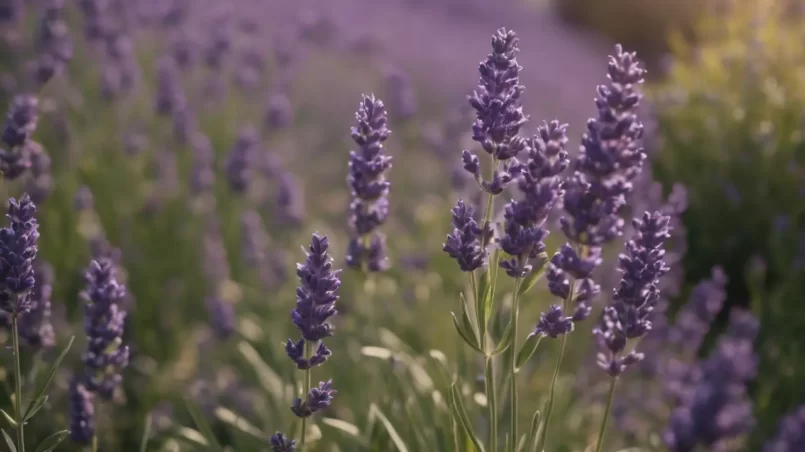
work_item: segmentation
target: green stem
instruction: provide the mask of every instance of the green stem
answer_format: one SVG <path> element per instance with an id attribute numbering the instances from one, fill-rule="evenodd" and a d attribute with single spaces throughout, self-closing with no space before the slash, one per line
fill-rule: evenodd
<path id="1" fill-rule="evenodd" d="M 563 334 L 562 337 L 560 352 L 551 382 L 546 410 L 545 420 L 538 443 L 537 451 L 542 451 L 547 441 L 549 425 L 553 411 L 555 396 L 556 383 L 558 378 L 566 347 L 568 334 Z M 574 296 L 574 292 L 575 280 L 571 276 L 569 279 L 570 285 L 568 296 L 563 302 L 563 311 L 565 314 Z"/>
<path id="2" fill-rule="evenodd" d="M 310 391 L 311 385 L 311 369 L 309 368 L 305 370 L 303 390 L 302 397 L 306 399 Z M 300 442 L 300 452 L 304 452 L 305 450 L 307 417 L 302 417 L 301 425 Z M 311 347 L 309 341 L 305 340 L 304 343 L 304 358 L 308 360 L 309 356 Z"/>
<path id="3" fill-rule="evenodd" d="M 510 395 L 510 443 L 512 452 L 516 450 L 518 438 L 518 399 L 516 377 L 516 357 L 519 311 L 519 290 L 521 282 L 521 278 L 515 278 L 514 291 L 512 306 L 512 341 L 509 347 L 509 354 L 511 366 L 510 370 L 511 374 Z"/>
<path id="4" fill-rule="evenodd" d="M 22 376 L 20 360 L 19 334 L 18 327 L 18 316 L 17 312 L 12 312 L 12 335 L 13 349 L 15 368 L 15 420 L 18 424 L 17 433 L 17 452 L 25 452 L 24 437 L 24 425 L 22 413 Z"/>
<path id="5" fill-rule="evenodd" d="M 475 310 L 475 319 L 478 327 L 478 331 L 473 331 L 471 332 L 479 342 L 479 346 L 484 349 L 486 341 L 486 330 L 485 325 L 482 325 L 482 313 L 481 311 L 483 308 L 478 301 L 481 294 L 478 293 L 478 285 L 475 272 L 469 272 L 469 279 L 470 281 L 473 299 L 473 303 Z"/>
<path id="6" fill-rule="evenodd" d="M 618 377 L 613 377 L 611 381 L 608 393 L 607 402 L 603 418 L 599 432 L 595 452 L 601 452 L 604 442 L 604 438 L 609 415 L 613 401 L 615 389 Z"/>
<path id="7" fill-rule="evenodd" d="M 485 383 L 488 409 L 489 439 L 490 452 L 497 452 L 498 430 L 497 419 L 498 417 L 497 412 L 496 387 L 492 356 L 487 355 L 485 359 Z"/>

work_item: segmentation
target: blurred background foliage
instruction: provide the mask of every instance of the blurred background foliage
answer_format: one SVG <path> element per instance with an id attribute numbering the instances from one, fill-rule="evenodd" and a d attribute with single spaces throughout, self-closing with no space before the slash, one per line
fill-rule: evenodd
<path id="1" fill-rule="evenodd" d="M 398 113 L 387 83 L 389 63 L 371 37 L 338 41 L 339 29 L 315 8 L 274 21 L 270 29 L 248 27 L 254 4 L 235 12 L 236 45 L 224 71 L 203 66 L 182 73 L 182 86 L 199 127 L 213 144 L 217 177 L 211 197 L 197 196 L 188 186 L 193 170 L 193 143 L 182 139 L 172 118 L 156 114 L 158 60 L 182 34 L 170 23 L 130 29 L 136 81 L 129 92 L 106 92 L 107 62 L 95 44 L 82 37 L 86 18 L 74 7 L 65 8 L 74 49 L 67 73 L 56 77 L 39 92 L 41 116 L 35 139 L 50 153 L 53 189 L 40 204 L 40 256 L 55 267 L 54 321 L 60 344 L 73 334 L 78 338 L 44 413 L 26 430 L 34 439 L 68 423 L 64 397 L 69 376 L 79 368 L 82 339 L 80 292 L 84 284 L 81 273 L 92 256 L 115 249 L 132 297 L 127 335 L 134 356 L 117 402 L 101 408 L 99 419 L 101 450 L 135 450 L 150 412 L 154 450 L 196 450 L 198 438 L 180 400 L 190 393 L 199 403 L 220 436 L 238 450 L 263 450 L 273 430 L 293 431 L 289 407 L 297 376 L 281 344 L 294 334 L 289 314 L 294 302 L 294 264 L 304 257 L 299 249 L 314 231 L 329 234 L 338 266 L 343 263 L 348 195 L 345 180 L 350 128 L 360 94 L 374 92 L 391 102 L 389 153 L 394 157 L 391 221 L 385 227 L 394 264 L 390 272 L 370 278 L 351 272 L 345 273 L 331 363 L 316 372 L 314 378 L 333 378 L 340 395 L 316 427 L 329 441 L 316 442 L 316 450 L 364 450 L 392 450 L 399 439 L 412 450 L 453 450 L 455 445 L 446 398 L 454 373 L 464 377 L 462 391 L 476 407 L 485 404 L 483 389 L 471 377 L 480 368 L 448 323 L 466 281 L 441 249 L 456 191 L 449 181 L 472 126 L 458 105 L 471 86 L 450 90 L 430 66 L 409 68 L 418 113 L 411 117 Z M 805 270 L 805 24 L 794 6 L 766 0 L 712 4 L 684 0 L 555 0 L 556 10 L 570 23 L 593 30 L 636 51 L 656 67 L 666 62 L 651 91 L 651 114 L 656 123 L 649 145 L 654 174 L 668 192 L 676 181 L 688 187 L 689 207 L 683 218 L 689 240 L 684 265 L 687 286 L 709 276 L 713 265 L 723 265 L 729 277 L 729 303 L 750 306 L 761 317 L 761 373 L 752 389 L 759 424 L 748 451 L 773 434 L 780 416 L 805 400 L 803 350 Z M 574 370 L 590 359 L 589 341 L 574 340 L 560 384 L 554 451 L 582 450 L 594 438 L 602 406 L 577 403 Z M 4 75 L 0 105 L 8 104 L 13 94 L 31 88 L 25 63 L 36 53 L 39 1 L 16 30 L 7 30 L 0 59 Z M 228 155 L 241 130 L 249 124 L 258 129 L 260 154 L 274 171 L 255 166 L 254 184 L 244 193 L 233 193 L 223 173 Z M 267 282 L 244 261 L 243 218 L 250 209 L 258 212 L 266 231 L 266 252 L 286 272 Z M 522 407 L 540 407 L 547 389 L 557 344 L 545 343 L 524 374 Z M 213 295 L 233 305 L 237 313 L 236 333 L 217 337 L 204 300 Z M 290 124 L 280 127 L 266 125 L 266 101 L 285 81 L 292 107 Z M 249 49 L 265 60 L 256 87 L 245 87 L 236 80 Z M 521 331 L 528 331 L 551 300 L 541 288 L 523 306 Z M 193 10 L 183 27 L 205 36 L 209 11 Z M 464 71 L 472 75 L 488 48 L 469 48 Z M 293 191 L 300 219 L 287 218 L 283 190 Z M 29 188 L 26 180 L 0 185 L 4 199 Z M 292 64 L 278 63 L 284 41 L 291 41 Z M 222 282 L 210 279 L 208 265 L 227 267 Z M 593 102 L 569 107 L 577 111 L 594 114 Z M 500 23 L 483 23 L 484 41 Z M 135 13 L 120 2 L 119 20 Z M 290 188 L 280 174 L 294 175 L 297 185 Z M 605 53 L 595 64 L 604 80 Z M 591 100 L 594 86 L 571 87 L 585 92 Z M 576 142 L 584 123 L 572 122 Z M 25 356 L 29 369 L 40 356 Z M 524 53 L 540 42 L 523 42 Z M 527 426 L 532 414 L 526 412 L 520 422 Z M 6 377 L 0 391 L 12 392 Z M 91 202 L 76 206 L 90 192 Z M 8 396 L 0 404 L 8 411 Z"/>

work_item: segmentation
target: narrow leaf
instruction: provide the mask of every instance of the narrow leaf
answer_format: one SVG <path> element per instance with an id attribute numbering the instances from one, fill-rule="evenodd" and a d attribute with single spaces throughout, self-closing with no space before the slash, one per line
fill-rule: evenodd
<path id="1" fill-rule="evenodd" d="M 453 382 L 451 386 L 450 397 L 449 401 L 453 412 L 453 416 L 458 419 L 459 423 L 462 427 L 464 432 L 475 448 L 477 452 L 484 452 L 483 446 L 473 431 L 472 426 L 463 403 L 462 396 L 455 382 Z"/>
<path id="2" fill-rule="evenodd" d="M 16 429 L 18 425 L 17 421 L 4 410 L 0 409 L 0 412 L 6 420 L 12 427 Z"/>
<path id="3" fill-rule="evenodd" d="M 408 449 L 404 442 L 390 421 L 382 412 L 376 404 L 372 403 L 370 406 L 369 415 L 371 417 L 375 417 L 379 419 L 395 446 L 398 452 L 408 452 Z"/>
<path id="4" fill-rule="evenodd" d="M 469 335 L 464 331 L 459 322 L 455 314 L 451 312 L 453 323 L 456 330 L 465 342 L 478 352 L 483 353 L 483 350 L 480 349 L 473 339 L 471 339 Z"/>
<path id="5" fill-rule="evenodd" d="M 500 341 L 490 355 L 494 356 L 498 355 L 508 349 L 512 345 L 513 341 L 513 323 L 511 319 L 507 325 L 502 337 Z"/>
<path id="6" fill-rule="evenodd" d="M 475 339 L 475 344 L 480 344 L 479 328 L 472 319 L 469 314 L 469 306 L 462 292 L 460 296 L 462 312 L 462 320 L 465 330 L 468 334 L 472 332 L 472 335 Z"/>
<path id="7" fill-rule="evenodd" d="M 49 396 L 45 395 L 37 399 L 32 400 L 32 404 L 31 405 L 24 416 L 24 422 L 26 422 L 35 416 L 35 415 L 46 403 L 49 397 Z"/>
<path id="8" fill-rule="evenodd" d="M 140 452 L 147 452 L 147 445 L 150 435 L 150 430 L 152 422 L 152 414 L 148 413 L 145 419 L 140 445 Z"/>
<path id="9" fill-rule="evenodd" d="M 69 430 L 62 430 L 51 435 L 46 438 L 39 444 L 35 450 L 35 452 L 50 452 L 54 450 L 69 434 Z M 142 449 L 143 451 L 146 449 Z"/>
<path id="10" fill-rule="evenodd" d="M 238 350 L 243 357 L 252 368 L 256 374 L 259 382 L 266 392 L 271 395 L 274 400 L 283 400 L 284 392 L 284 384 L 278 374 L 263 360 L 258 352 L 252 345 L 245 341 L 241 341 L 237 346 Z"/>
<path id="11" fill-rule="evenodd" d="M 367 438 L 360 433 L 360 429 L 355 425 L 345 421 L 333 418 L 322 418 L 320 422 L 324 425 L 337 430 L 345 436 L 360 446 L 365 449 L 370 449 L 371 446 Z"/>
<path id="12" fill-rule="evenodd" d="M 477 290 L 478 290 L 475 301 L 476 314 L 478 317 L 478 324 L 482 333 L 487 330 L 488 321 L 491 313 L 491 303 L 492 287 L 490 283 L 491 271 L 487 271 L 481 276 Z"/>
<path id="13" fill-rule="evenodd" d="M 66 346 L 54 362 L 49 371 L 47 377 L 37 389 L 27 408 L 23 419 L 28 419 L 30 418 L 29 414 L 37 404 L 44 404 L 44 401 L 41 401 L 44 397 L 52 382 L 56 374 L 58 369 L 69 351 L 74 341 L 75 336 L 72 336 Z"/>
<path id="14" fill-rule="evenodd" d="M 534 261 L 533 268 L 531 272 L 522 282 L 519 289 L 518 294 L 522 296 L 532 289 L 540 279 L 547 267 L 549 260 L 548 254 L 544 252 L 539 254 L 537 258 Z"/>
<path id="15" fill-rule="evenodd" d="M 214 450 L 221 451 L 222 447 L 215 437 L 211 427 L 207 422 L 200 410 L 190 398 L 185 397 L 184 401 L 188 412 L 192 418 L 196 426 L 207 442 Z"/>
<path id="16" fill-rule="evenodd" d="M 499 260 L 499 250 L 496 246 L 492 254 L 492 262 L 495 267 L 488 270 L 485 276 L 489 279 L 488 284 L 488 288 L 484 295 L 484 315 L 487 320 L 491 318 L 494 297 L 496 292 L 496 288 L 498 272 L 500 268 L 498 264 Z"/>
<path id="17" fill-rule="evenodd" d="M 536 443 L 541 416 L 540 412 L 541 411 L 537 410 L 534 415 L 531 422 L 528 434 L 525 438 L 525 451 L 536 452 Z"/>
<path id="18" fill-rule="evenodd" d="M 196 445 L 202 446 L 205 448 L 209 446 L 208 442 L 202 434 L 198 431 L 187 427 L 179 426 L 176 430 L 177 435 L 186 441 L 187 441 Z"/>
<path id="19" fill-rule="evenodd" d="M 515 364 L 515 372 L 519 371 L 533 355 L 537 349 L 539 344 L 544 336 L 541 334 L 531 334 L 526 339 L 518 353 Z"/>
<path id="20" fill-rule="evenodd" d="M 259 440 L 264 440 L 266 435 L 257 427 L 253 425 L 241 416 L 231 410 L 221 407 L 215 408 L 215 415 L 217 419 L 237 429 L 242 432 Z"/>
<path id="21" fill-rule="evenodd" d="M 10 436 L 6 433 L 4 429 L 1 429 L 2 433 L 7 444 L 8 445 L 11 452 L 17 452 L 16 446 L 15 446 L 13 441 Z"/>

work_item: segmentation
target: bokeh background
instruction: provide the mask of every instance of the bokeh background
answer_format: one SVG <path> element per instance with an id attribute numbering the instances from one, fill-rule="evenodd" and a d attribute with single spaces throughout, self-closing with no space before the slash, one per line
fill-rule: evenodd
<path id="1" fill-rule="evenodd" d="M 28 191 L 37 200 L 41 234 L 39 259 L 53 267 L 52 304 L 57 346 L 52 349 L 27 348 L 22 355 L 24 369 L 36 369 L 40 358 L 49 363 L 73 334 L 77 341 L 58 373 L 47 407 L 27 427 L 32 440 L 68 426 L 67 385 L 81 364 L 83 271 L 93 256 L 113 256 L 131 293 L 125 340 L 132 348 L 132 360 L 115 401 L 96 407 L 100 451 L 136 451 L 147 426 L 150 432 L 148 450 L 199 450 L 200 438 L 181 400 L 188 396 L 196 401 L 221 441 L 239 451 L 264 450 L 274 430 L 292 431 L 294 420 L 289 409 L 298 375 L 284 351 L 283 341 L 296 336 L 289 317 L 295 301 L 295 265 L 314 231 L 329 235 L 337 267 L 342 265 L 348 240 L 346 172 L 354 114 L 362 93 L 374 93 L 386 102 L 392 135 L 386 146 L 393 158 L 390 220 L 385 226 L 392 268 L 381 274 L 344 273 L 331 361 L 313 375 L 333 379 L 340 393 L 313 431 L 313 450 L 398 450 L 401 441 L 412 451 L 470 450 L 455 444 L 446 395 L 453 375 L 460 375 L 471 411 L 486 403 L 474 376 L 482 369 L 449 323 L 466 280 L 442 249 L 454 200 L 474 190 L 460 172 L 460 150 L 471 147 L 472 114 L 465 99 L 477 85 L 477 64 L 488 54 L 491 34 L 502 25 L 518 32 L 528 135 L 545 119 L 569 123 L 570 149 L 576 150 L 587 118 L 595 115 L 594 87 L 605 82 L 607 58 L 617 41 L 636 52 L 650 70 L 642 109 L 650 174 L 632 196 L 644 205 L 656 205 L 680 183 L 687 191 L 669 317 L 688 301 L 693 287 L 719 265 L 727 275 L 726 302 L 698 354 L 705 357 L 724 328 L 730 306 L 748 307 L 762 322 L 754 347 L 761 364 L 749 390 L 756 424 L 724 449 L 754 451 L 777 432 L 779 419 L 805 401 L 805 311 L 800 297 L 805 289 L 805 7 L 800 0 L 336 0 L 328 1 L 236 0 L 205 2 L 198 0 L 8 0 L 0 3 L 0 104 L 9 104 L 15 94 L 32 93 L 39 97 L 39 123 L 33 138 L 45 149 L 24 176 L 1 183 L 2 199 Z M 556 432 L 549 451 L 581 451 L 594 439 L 602 410 L 589 330 L 578 334 L 561 373 Z M 523 377 L 524 426 L 546 397 L 557 346 L 544 343 Z M 661 405 L 657 417 L 630 431 L 628 417 L 613 424 L 609 448 L 637 445 L 648 450 L 664 450 L 661 439 L 672 405 Z M 542 284 L 524 300 L 521 331 L 529 331 L 551 300 Z M 4 353 L 0 403 L 9 413 L 11 354 Z M 606 280 L 613 282 L 616 247 L 607 250 Z M 560 245 L 558 231 L 549 242 L 549 251 Z M 57 450 L 82 450 L 67 441 Z"/>

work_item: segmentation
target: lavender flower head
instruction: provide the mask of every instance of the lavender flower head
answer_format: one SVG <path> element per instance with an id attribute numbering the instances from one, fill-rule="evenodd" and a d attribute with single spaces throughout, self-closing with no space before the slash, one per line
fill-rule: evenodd
<path id="1" fill-rule="evenodd" d="M 764 445 L 763 452 L 793 452 L 805 450 L 805 404 L 793 412 L 782 419 L 779 423 L 779 429 L 776 435 Z"/>
<path id="2" fill-rule="evenodd" d="M 660 212 L 645 212 L 641 220 L 635 220 L 636 237 L 626 243 L 626 253 L 619 256 L 619 266 L 622 276 L 619 286 L 614 290 L 613 304 L 605 308 L 599 325 L 594 331 L 602 350 L 597 359 L 598 365 L 612 376 L 617 377 L 629 366 L 642 360 L 643 354 L 627 349 L 627 341 L 644 337 L 652 328 L 650 317 L 659 298 L 659 279 L 669 270 L 663 259 L 665 252 L 662 245 L 670 235 L 668 224 L 671 219 Z"/>
<path id="3" fill-rule="evenodd" d="M 37 261 L 34 268 L 35 285 L 31 293 L 32 308 L 30 312 L 20 318 L 19 335 L 30 347 L 37 347 L 48 348 L 55 345 L 55 334 L 51 319 L 52 312 L 51 303 L 51 297 L 53 289 L 54 273 L 52 266 Z"/>
<path id="4" fill-rule="evenodd" d="M 8 204 L 7 217 L 10 223 L 9 227 L 0 229 L 0 290 L 0 310 L 13 315 L 24 315 L 30 312 L 33 306 L 30 294 L 35 285 L 33 262 L 37 254 L 37 241 L 39 237 L 38 223 L 35 217 L 36 207 L 28 195 L 24 194 L 18 201 L 10 197 Z"/>
<path id="5" fill-rule="evenodd" d="M 241 193 L 247 190 L 251 177 L 251 169 L 254 158 L 255 151 L 259 141 L 259 133 L 251 126 L 242 128 L 226 162 L 226 174 L 231 190 L 237 193 Z"/>
<path id="6" fill-rule="evenodd" d="M 290 359 L 294 361 L 300 370 L 308 370 L 325 362 L 332 353 L 321 340 L 332 335 L 333 327 L 326 321 L 336 313 L 335 304 L 338 299 L 337 291 L 341 283 L 339 276 L 340 270 L 332 270 L 333 259 L 328 254 L 329 243 L 327 237 L 314 234 L 304 263 L 297 265 L 297 273 L 301 283 L 297 291 L 297 303 L 291 317 L 302 337 L 297 343 L 290 339 L 286 342 L 286 351 Z M 294 414 L 299 417 L 308 417 L 318 411 L 328 407 L 336 391 L 332 387 L 332 381 L 322 382 L 316 387 L 310 389 L 304 400 L 297 398 L 291 408 Z M 308 348 L 314 353 L 308 357 Z"/>
<path id="7" fill-rule="evenodd" d="M 112 260 L 104 258 L 91 262 L 86 274 L 87 286 L 81 297 L 86 301 L 85 314 L 85 330 L 88 342 L 84 358 L 87 389 L 109 399 L 122 380 L 121 372 L 128 364 L 130 349 L 122 344 L 122 339 L 125 319 L 127 314 L 120 305 L 126 297 L 126 288 L 117 281 L 116 268 Z"/>
<path id="8" fill-rule="evenodd" d="M 282 432 L 278 432 L 271 436 L 269 444 L 271 448 L 272 452 L 295 452 L 296 448 L 296 443 L 293 439 L 287 438 Z"/>
<path id="9" fill-rule="evenodd" d="M 22 175 L 31 165 L 32 142 L 30 138 L 36 128 L 38 119 L 38 101 L 36 97 L 31 95 L 17 95 L 12 101 L 2 133 L 2 142 L 4 146 L 0 151 L 0 170 L 5 178 L 12 180 Z"/>
<path id="10" fill-rule="evenodd" d="M 486 231 L 479 226 L 475 218 L 475 212 L 472 206 L 460 199 L 452 210 L 454 232 L 449 234 L 443 246 L 443 250 L 456 260 L 461 270 L 465 272 L 471 272 L 485 265 L 487 257 L 487 251 L 484 245 L 491 238 L 492 232 L 488 227 Z"/>
<path id="11" fill-rule="evenodd" d="M 501 261 L 500 265 L 510 277 L 517 278 L 527 276 L 533 267 L 528 263 L 545 251 L 544 239 L 549 234 L 544 224 L 548 216 L 563 195 L 562 183 L 558 175 L 567 168 L 569 161 L 564 147 L 567 141 L 566 132 L 567 126 L 554 121 L 540 127 L 528 147 L 528 158 L 518 182 L 518 187 L 523 196 L 519 201 L 512 200 L 505 207 L 505 221 L 504 234 L 499 241 L 501 249 L 510 255 L 511 259 Z"/>
<path id="12" fill-rule="evenodd" d="M 388 215 L 388 197 L 390 185 L 385 174 L 391 167 L 391 157 L 385 154 L 383 144 L 391 133 L 387 126 L 387 114 L 383 102 L 372 95 L 364 96 L 355 115 L 357 122 L 351 133 L 353 141 L 359 146 L 359 150 L 350 152 L 348 180 L 352 198 L 349 208 L 349 223 L 353 231 L 346 260 L 348 266 L 354 268 L 363 268 L 369 271 L 382 271 L 388 268 L 388 261 L 386 255 L 385 238 L 376 229 L 385 222 Z"/>
<path id="13" fill-rule="evenodd" d="M 70 424 L 69 428 L 70 434 L 70 439 L 77 444 L 90 445 L 95 434 L 93 395 L 81 381 L 80 379 L 74 378 L 70 384 L 68 397 Z"/>
<path id="14" fill-rule="evenodd" d="M 487 153 L 491 155 L 495 164 L 495 170 L 491 180 L 482 180 L 480 173 L 481 167 L 479 158 L 467 149 L 462 154 L 464 170 L 472 174 L 486 192 L 495 195 L 501 193 L 506 186 L 517 177 L 521 168 L 515 157 L 527 148 L 526 140 L 518 135 L 520 128 L 529 118 L 523 113 L 520 97 L 525 88 L 519 84 L 519 73 L 522 68 L 517 62 L 516 56 L 519 51 L 517 38 L 515 32 L 500 28 L 492 38 L 492 52 L 479 65 L 480 78 L 478 88 L 469 98 L 469 102 L 476 112 L 476 118 L 473 128 L 473 140 L 479 143 Z M 501 170 L 497 166 L 498 161 L 505 161 Z"/>

